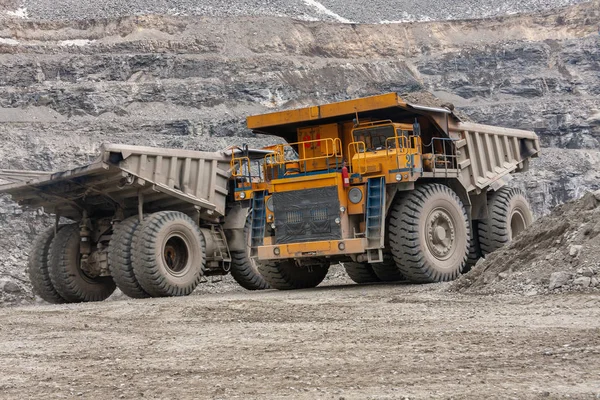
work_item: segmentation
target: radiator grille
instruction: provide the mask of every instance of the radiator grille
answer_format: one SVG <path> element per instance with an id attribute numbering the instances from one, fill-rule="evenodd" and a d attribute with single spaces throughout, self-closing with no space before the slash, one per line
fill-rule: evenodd
<path id="1" fill-rule="evenodd" d="M 341 227 L 334 220 L 339 217 L 339 202 L 337 186 L 286 192 L 278 192 L 273 194 L 273 202 L 276 228 L 275 233 L 276 244 L 328 240 L 336 240 L 341 239 Z"/>

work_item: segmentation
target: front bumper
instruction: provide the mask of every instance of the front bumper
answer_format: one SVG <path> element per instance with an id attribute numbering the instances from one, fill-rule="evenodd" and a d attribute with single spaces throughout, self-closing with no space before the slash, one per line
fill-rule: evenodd
<path id="1" fill-rule="evenodd" d="M 321 241 L 298 243 L 294 243 L 271 245 L 266 245 L 258 247 L 257 254 L 259 260 L 270 260 L 309 257 L 320 257 L 346 255 L 361 253 L 365 253 L 367 242 L 365 238 L 357 238 L 355 239 L 349 239 L 325 241 Z M 275 254 L 277 250 L 278 249 L 279 254 Z M 343 242 L 343 246 L 339 245 Z"/>

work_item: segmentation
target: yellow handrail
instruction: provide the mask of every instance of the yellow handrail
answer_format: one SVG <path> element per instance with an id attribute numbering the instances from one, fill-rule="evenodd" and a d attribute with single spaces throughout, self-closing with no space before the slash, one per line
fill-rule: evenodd
<path id="1" fill-rule="evenodd" d="M 367 172 L 366 161 L 366 146 L 365 142 L 361 141 L 356 141 L 358 142 L 353 142 L 349 143 L 348 148 L 348 158 L 350 161 L 350 168 L 352 173 L 356 173 L 363 174 Z M 355 155 L 358 155 L 356 160 L 357 162 L 357 172 L 354 168 L 352 163 Z M 362 160 L 362 166 L 361 163 L 361 158 Z"/>
<path id="2" fill-rule="evenodd" d="M 297 145 L 300 150 L 301 146 L 305 149 L 313 143 L 318 143 L 322 150 L 322 143 L 325 143 L 325 151 L 321 150 L 322 156 L 305 157 L 307 156 L 301 157 L 300 154 L 298 160 L 292 160 L 300 163 L 315 160 L 333 158 L 331 157 L 340 158 L 343 156 L 341 150 L 342 146 L 340 138 L 324 138 L 322 139 L 318 139 L 293 143 L 277 145 L 273 154 L 269 154 L 265 156 L 265 162 L 273 164 L 284 164 L 288 162 L 285 158 L 285 148 L 287 147 L 292 148 Z"/>

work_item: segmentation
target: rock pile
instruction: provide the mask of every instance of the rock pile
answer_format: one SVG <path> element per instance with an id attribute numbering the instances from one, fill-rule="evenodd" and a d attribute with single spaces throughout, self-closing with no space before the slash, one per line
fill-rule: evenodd
<path id="1" fill-rule="evenodd" d="M 460 278 L 451 285 L 451 289 L 463 292 L 492 293 L 522 293 L 530 295 L 560 292 L 579 291 L 600 291 L 600 191 L 588 192 L 581 198 L 557 207 L 548 215 L 541 218 L 515 239 L 507 246 L 498 250 L 479 262 L 472 271 Z"/>

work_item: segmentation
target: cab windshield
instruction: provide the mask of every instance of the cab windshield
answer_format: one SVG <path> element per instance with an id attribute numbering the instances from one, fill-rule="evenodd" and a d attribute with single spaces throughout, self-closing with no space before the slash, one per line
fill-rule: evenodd
<path id="1" fill-rule="evenodd" d="M 388 138 L 393 138 L 395 135 L 395 131 L 393 125 L 385 125 L 383 126 L 370 127 L 368 128 L 354 130 L 353 134 L 355 142 L 364 142 L 367 150 L 381 150 L 387 147 L 396 147 L 396 141 L 392 139 L 388 140 Z"/>

